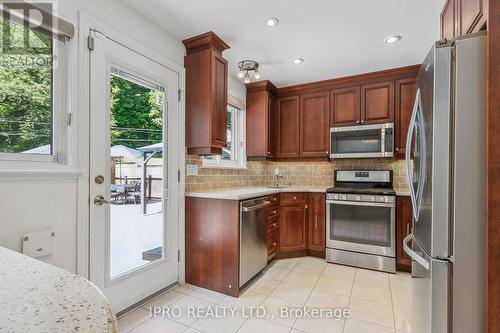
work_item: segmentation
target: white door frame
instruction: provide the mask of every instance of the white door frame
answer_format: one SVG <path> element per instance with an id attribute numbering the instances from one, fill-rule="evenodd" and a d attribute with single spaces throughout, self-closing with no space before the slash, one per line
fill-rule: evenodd
<path id="1" fill-rule="evenodd" d="M 166 56 L 151 49 L 126 36 L 83 12 L 79 12 L 78 59 L 78 70 L 79 74 L 78 85 L 79 94 L 78 99 L 79 109 L 74 121 L 78 124 L 78 163 L 79 169 L 84 171 L 78 181 L 78 193 L 77 240 L 77 274 L 89 279 L 89 263 L 90 259 L 89 238 L 90 223 L 89 218 L 89 201 L 90 197 L 89 186 L 90 182 L 89 171 L 89 160 L 90 142 L 89 133 L 90 125 L 89 121 L 90 113 L 90 51 L 88 47 L 88 30 L 98 30 L 110 38 L 134 50 L 138 50 L 148 58 L 177 73 L 179 78 L 180 100 L 178 106 L 178 165 L 180 172 L 180 180 L 178 184 L 178 218 L 178 242 L 180 254 L 179 269 L 179 282 L 183 283 L 185 279 L 185 209 L 184 205 L 185 185 L 185 107 L 184 89 L 185 85 L 185 71 L 183 67 L 171 60 Z"/>

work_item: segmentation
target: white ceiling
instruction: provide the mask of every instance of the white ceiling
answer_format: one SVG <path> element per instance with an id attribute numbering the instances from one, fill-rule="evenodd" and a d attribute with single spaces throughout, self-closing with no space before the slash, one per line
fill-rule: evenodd
<path id="1" fill-rule="evenodd" d="M 212 30 L 232 47 L 223 54 L 229 62 L 229 73 L 236 78 L 238 61 L 245 59 L 257 60 L 261 65 L 262 79 L 269 79 L 278 86 L 283 86 L 333 78 L 421 63 L 432 43 L 439 38 L 439 16 L 445 0 L 140 0 L 122 0 L 180 40 Z M 397 34 L 403 37 L 401 41 L 393 45 L 388 45 L 383 42 L 387 36 Z M 266 19 L 273 16 L 280 20 L 280 24 L 272 28 L 265 26 Z M 295 57 L 305 58 L 305 63 L 296 66 L 292 61 Z"/>

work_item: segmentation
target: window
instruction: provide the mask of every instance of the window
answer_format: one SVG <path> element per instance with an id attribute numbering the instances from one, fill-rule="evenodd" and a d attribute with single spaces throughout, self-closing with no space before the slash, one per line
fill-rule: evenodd
<path id="1" fill-rule="evenodd" d="M 68 41 L 74 33 L 72 25 L 53 16 L 47 3 L 43 8 L 31 3 L 11 1 L 13 2 L 2 2 L 0 21 L 0 160 L 51 161 L 64 162 L 67 119 L 65 91 L 66 81 L 65 54 Z"/>
<path id="2" fill-rule="evenodd" d="M 227 139 L 226 147 L 223 148 L 222 155 L 214 156 L 208 156 L 203 158 L 203 167 L 222 168 L 246 168 L 246 158 L 244 138 L 245 138 L 245 114 L 241 107 L 237 107 L 228 103 L 226 117 Z"/>

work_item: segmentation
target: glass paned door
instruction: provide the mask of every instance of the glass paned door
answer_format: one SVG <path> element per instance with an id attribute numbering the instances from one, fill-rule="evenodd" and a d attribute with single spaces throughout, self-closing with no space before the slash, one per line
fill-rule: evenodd
<path id="1" fill-rule="evenodd" d="M 107 295 L 116 313 L 178 281 L 178 244 L 179 188 L 177 174 L 179 167 L 179 142 L 180 132 L 177 95 L 179 78 L 177 73 L 95 31 L 90 31 L 95 40 L 95 48 L 90 54 L 90 178 L 90 234 L 89 239 L 90 251 L 89 278 Z"/>

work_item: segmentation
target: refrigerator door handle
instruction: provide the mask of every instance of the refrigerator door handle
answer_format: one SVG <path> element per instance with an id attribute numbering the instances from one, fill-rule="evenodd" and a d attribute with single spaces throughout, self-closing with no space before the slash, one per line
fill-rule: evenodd
<path id="1" fill-rule="evenodd" d="M 412 258 L 416 262 L 427 270 L 429 270 L 430 266 L 429 262 L 424 259 L 424 258 L 420 256 L 410 248 L 408 244 L 412 239 L 413 238 L 412 234 L 409 234 L 403 241 L 403 248 L 406 254 Z"/>
<path id="2" fill-rule="evenodd" d="M 417 220 L 417 214 L 416 216 L 417 209 L 417 205 L 416 194 L 413 187 L 413 176 L 411 170 L 411 144 L 413 140 L 413 135 L 414 129 L 416 125 L 416 119 L 419 106 L 420 94 L 420 89 L 418 89 L 416 95 L 414 106 L 407 135 L 406 147 L 405 154 L 407 174 L 410 196 L 412 204 L 413 217 Z"/>

